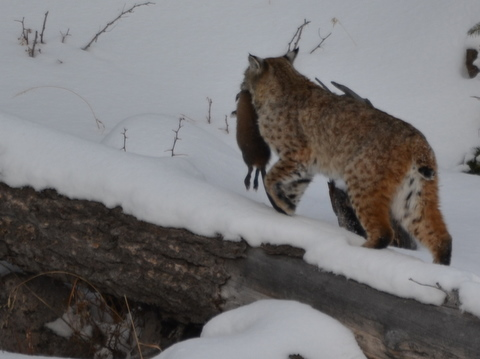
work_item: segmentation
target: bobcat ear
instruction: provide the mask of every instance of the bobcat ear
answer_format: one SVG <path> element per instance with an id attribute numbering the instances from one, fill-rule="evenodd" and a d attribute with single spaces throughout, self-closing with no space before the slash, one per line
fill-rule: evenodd
<path id="1" fill-rule="evenodd" d="M 288 59 L 290 63 L 293 63 L 298 53 L 299 49 L 300 48 L 297 48 L 287 53 L 284 57 Z"/>
<path id="2" fill-rule="evenodd" d="M 263 59 L 250 54 L 249 53 L 249 57 L 248 57 L 250 69 L 256 72 L 260 71 L 262 69 L 264 62 L 264 60 Z"/>

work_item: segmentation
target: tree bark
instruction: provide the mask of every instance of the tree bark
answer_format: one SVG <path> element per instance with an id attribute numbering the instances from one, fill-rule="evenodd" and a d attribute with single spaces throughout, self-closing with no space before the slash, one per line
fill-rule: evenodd
<path id="1" fill-rule="evenodd" d="M 126 296 L 136 301 L 160 306 L 165 312 L 180 321 L 200 323 L 220 312 L 220 306 L 223 302 L 219 288 L 227 282 L 229 275 L 224 264 L 227 259 L 239 258 L 245 255 L 246 242 L 229 242 L 216 238 L 201 237 L 182 229 L 167 229 L 137 220 L 132 216 L 124 214 L 120 208 L 109 209 L 99 203 L 82 200 L 71 200 L 51 190 L 36 192 L 30 188 L 13 189 L 0 183 L 0 258 L 18 266 L 28 272 L 39 273 L 57 270 L 72 273 L 87 279 L 101 291 L 121 297 Z"/>
<path id="2" fill-rule="evenodd" d="M 55 270 L 65 271 L 85 278 L 103 292 L 118 296 L 125 296 L 134 301 L 157 305 L 172 318 L 187 323 L 203 323 L 218 313 L 263 298 L 291 299 L 306 303 L 340 321 L 354 332 L 361 347 L 369 358 L 477 358 L 480 351 L 480 342 L 477 337 L 480 330 L 480 318 L 461 312 L 456 305 L 432 306 L 382 293 L 367 286 L 334 274 L 324 272 L 302 261 L 303 250 L 287 246 L 275 247 L 251 248 L 244 242 L 232 242 L 199 236 L 182 229 L 167 229 L 143 222 L 123 213 L 120 208 L 109 209 L 99 203 L 69 199 L 51 190 L 36 192 L 30 188 L 14 189 L 0 183 L 0 258 L 16 265 L 29 272 L 40 273 Z"/>

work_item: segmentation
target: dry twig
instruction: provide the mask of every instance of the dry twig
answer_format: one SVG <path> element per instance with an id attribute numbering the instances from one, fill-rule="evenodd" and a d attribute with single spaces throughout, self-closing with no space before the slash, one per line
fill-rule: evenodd
<path id="1" fill-rule="evenodd" d="M 139 342 L 136 328 L 130 309 L 130 308 L 126 295 L 124 295 L 126 306 L 128 312 L 128 316 L 131 324 L 134 335 L 135 343 L 136 343 L 140 358 L 141 359 L 143 359 L 142 351 L 140 346 L 140 342 Z"/>
<path id="2" fill-rule="evenodd" d="M 444 301 L 444 305 L 450 307 L 457 308 L 460 306 L 460 302 L 458 292 L 458 290 L 448 291 L 443 288 L 437 281 L 434 285 L 421 283 L 411 278 L 409 278 L 410 281 L 421 286 L 433 288 L 443 292 L 446 296 Z"/>
<path id="3" fill-rule="evenodd" d="M 69 92 L 75 95 L 81 99 L 89 108 L 96 122 L 97 128 L 101 130 L 105 130 L 105 126 L 102 121 L 98 119 L 92 107 L 88 101 L 83 97 L 74 91 L 67 88 L 62 87 L 58 86 L 51 86 L 47 85 L 45 86 L 41 86 L 33 87 L 16 94 L 14 97 L 16 97 L 24 94 L 32 90 L 38 89 L 41 88 L 54 88 L 64 90 Z"/>
<path id="4" fill-rule="evenodd" d="M 47 10 L 44 18 L 42 30 L 40 34 L 35 30 L 35 36 L 31 48 L 29 45 L 30 43 L 29 34 L 33 33 L 33 30 L 25 27 L 25 22 L 23 17 L 22 20 L 14 20 L 22 24 L 22 33 L 19 38 L 21 45 L 27 46 L 26 52 L 28 53 L 29 57 L 35 57 L 35 53 L 39 35 L 40 35 L 40 43 L 44 45 L 44 34 L 46 26 L 47 17 L 49 13 Z M 36 51 L 40 52 L 40 48 Z"/>
<path id="5" fill-rule="evenodd" d="M 331 36 L 332 32 L 329 33 L 329 34 L 324 37 L 322 37 L 319 33 L 319 35 L 321 39 L 320 43 L 313 49 L 311 50 L 310 54 L 311 54 L 315 51 L 320 48 L 327 38 Z"/>
<path id="6" fill-rule="evenodd" d="M 348 31 L 346 29 L 342 23 L 338 18 L 335 17 L 331 19 L 331 21 L 333 25 L 333 27 L 337 24 L 339 24 L 351 40 L 356 47 L 357 45 L 355 41 Z"/>
<path id="7" fill-rule="evenodd" d="M 178 140 L 181 140 L 178 135 L 180 130 L 183 126 L 183 123 L 182 123 L 185 119 L 184 117 L 180 117 L 179 120 L 178 127 L 176 130 L 172 130 L 175 134 L 173 145 L 171 149 L 164 151 L 167 152 L 171 152 L 171 157 L 172 157 L 179 155 L 174 153 L 176 144 Z"/>
<path id="8" fill-rule="evenodd" d="M 208 107 L 207 123 L 210 124 L 211 122 L 211 112 L 212 102 L 213 102 L 211 98 L 207 97 Z"/>
<path id="9" fill-rule="evenodd" d="M 22 20 L 14 20 L 22 24 L 22 33 L 20 37 L 18 38 L 21 44 L 24 45 L 28 46 L 29 44 L 29 34 L 33 31 L 29 28 L 25 28 L 24 18 L 23 16 Z"/>
<path id="10" fill-rule="evenodd" d="M 37 42 L 38 35 L 38 31 L 35 31 L 35 37 L 33 42 L 32 47 L 33 48 L 29 49 L 28 48 L 29 56 L 33 58 L 34 56 L 35 58 L 35 49 Z"/>
<path id="11" fill-rule="evenodd" d="M 64 43 L 65 43 L 66 38 L 69 36 L 71 36 L 71 34 L 69 34 L 69 30 L 71 29 L 67 29 L 67 31 L 68 32 L 64 33 L 60 31 L 60 33 L 62 37 L 62 38 L 61 42 Z"/>
<path id="12" fill-rule="evenodd" d="M 123 145 L 122 149 L 125 153 L 126 151 L 126 142 L 128 137 L 126 135 L 127 130 L 125 127 L 123 133 L 122 131 L 123 139 Z"/>
<path id="13" fill-rule="evenodd" d="M 111 21 L 101 30 L 95 35 L 87 45 L 82 48 L 82 50 L 87 50 L 93 43 L 97 41 L 99 36 L 107 31 L 114 23 L 120 19 L 125 15 L 128 13 L 133 13 L 134 9 L 141 6 L 150 5 L 155 4 L 151 2 L 144 2 L 146 3 L 136 4 L 134 5 L 130 8 L 126 10 L 123 10 L 115 19 Z"/>
<path id="14" fill-rule="evenodd" d="M 45 14 L 42 30 L 42 32 L 40 34 L 40 41 L 43 45 L 45 43 L 43 38 L 46 25 L 47 17 L 49 13 L 49 12 L 48 10 Z"/>
<path id="15" fill-rule="evenodd" d="M 225 128 L 220 128 L 218 129 L 225 131 L 228 135 L 229 133 L 229 128 L 228 117 L 229 116 L 225 115 Z"/>
<path id="16" fill-rule="evenodd" d="M 302 32 L 304 27 L 310 23 L 310 21 L 308 21 L 305 19 L 304 18 L 304 23 L 298 27 L 296 32 L 292 38 L 288 45 L 288 52 L 289 52 L 297 48 L 301 38 Z M 292 44 L 293 42 L 293 46 L 292 48 Z"/>
<path id="17" fill-rule="evenodd" d="M 467 34 L 470 36 L 476 36 L 480 35 L 480 22 L 478 23 L 468 30 Z"/>

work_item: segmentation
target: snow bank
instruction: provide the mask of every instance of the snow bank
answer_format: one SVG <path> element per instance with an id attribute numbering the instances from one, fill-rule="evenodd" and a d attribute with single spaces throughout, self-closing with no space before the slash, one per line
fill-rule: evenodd
<path id="1" fill-rule="evenodd" d="M 39 190 L 52 187 L 68 197 L 99 201 L 110 207 L 121 206 L 125 212 L 161 226 L 182 227 L 205 236 L 221 234 L 228 240 L 246 239 L 253 247 L 264 242 L 295 245 L 306 250 L 305 261 L 395 295 L 438 305 L 446 298 L 443 290 L 458 289 L 463 309 L 480 316 L 478 216 L 480 209 L 480 178 L 458 173 L 467 152 L 479 144 L 480 102 L 470 96 L 479 94 L 478 79 L 467 80 L 463 66 L 465 48 L 480 46 L 480 38 L 467 38 L 466 31 L 479 21 L 480 2 L 473 0 L 458 2 L 432 0 L 420 2 L 330 1 L 247 0 L 234 4 L 218 0 L 204 0 L 201 5 L 170 0 L 143 7 L 121 20 L 113 30 L 102 35 L 88 52 L 80 50 L 98 30 L 122 11 L 126 4 L 115 0 L 70 2 L 47 0 L 40 2 L 6 0 L 0 14 L 0 35 L 2 42 L 0 104 L 0 180 L 14 187 L 30 185 Z M 361 248 L 362 239 L 339 228 L 330 206 L 324 178 L 318 176 L 309 187 L 294 217 L 279 215 L 270 206 L 263 190 L 246 192 L 242 183 L 246 170 L 235 142 L 234 121 L 229 118 L 230 134 L 225 133 L 225 118 L 232 110 L 249 52 L 263 57 L 283 54 L 294 32 L 305 18 L 312 21 L 304 30 L 295 66 L 310 78 L 319 77 L 325 84 L 332 80 L 349 86 L 376 106 L 413 124 L 424 133 L 436 152 L 440 165 L 441 207 L 454 240 L 451 268 L 430 264 L 431 256 L 423 247 L 415 252 L 390 248 L 378 251 Z M 42 52 L 34 60 L 26 56 L 24 47 L 18 44 L 19 24 L 14 21 L 25 17 L 27 26 L 40 30 L 46 10 L 49 14 Z M 174 152 L 180 156 L 169 157 L 179 116 L 186 119 Z M 211 125 L 206 125 L 207 97 L 213 100 Z M 331 35 L 314 54 L 308 54 L 330 31 Z M 245 333 L 232 327 L 230 340 Z M 72 34 L 62 44 L 60 31 Z M 267 324 L 267 319 L 252 323 L 252 328 Z M 94 116 L 101 120 L 106 129 L 97 128 Z M 206 334 L 202 340 L 216 340 Z"/>
<path id="2" fill-rule="evenodd" d="M 292 354 L 298 354 L 310 359 L 355 359 L 366 358 L 358 346 L 352 333 L 337 321 L 330 317 L 315 310 L 309 306 L 291 301 L 283 301 L 265 300 L 221 314 L 210 321 L 206 324 L 199 339 L 193 339 L 174 345 L 158 356 L 157 359 L 222 359 L 227 358 L 234 359 L 257 358 L 287 358 Z"/>
<path id="3" fill-rule="evenodd" d="M 168 227 L 181 227 L 205 236 L 221 234 L 228 240 L 245 239 L 251 246 L 258 246 L 265 242 L 276 244 L 289 244 L 306 250 L 305 260 L 323 269 L 369 285 L 377 289 L 402 297 L 416 299 L 424 303 L 441 305 L 446 294 L 435 287 L 437 283 L 445 290 L 459 289 L 463 297 L 463 286 L 467 284 L 469 294 L 480 281 L 478 276 L 449 267 L 434 265 L 390 249 L 377 251 L 361 247 L 362 238 L 324 222 L 300 216 L 289 217 L 276 213 L 271 207 L 252 201 L 221 186 L 233 182 L 233 173 L 228 174 L 212 172 L 212 168 L 222 168 L 222 162 L 229 159 L 227 146 L 211 136 L 206 147 L 203 142 L 210 137 L 207 132 L 193 123 L 189 123 L 181 137 L 189 144 L 183 147 L 188 155 L 172 157 L 150 157 L 127 152 L 54 131 L 32 123 L 0 114 L 0 124 L 4 130 L 0 134 L 0 180 L 14 187 L 30 185 L 37 189 L 54 188 L 68 197 L 98 201 L 110 207 L 121 206 L 125 212 L 133 215 L 142 220 Z M 476 313 L 480 312 L 480 303 L 466 299 L 462 306 L 466 310 Z M 166 126 L 159 133 L 166 133 L 173 124 L 171 118 L 163 122 L 158 119 L 157 126 Z M 150 121 L 139 121 L 138 127 L 146 126 L 144 130 L 155 128 Z M 199 141 L 204 147 L 202 153 L 195 152 Z M 106 142 L 113 143 L 113 138 L 107 138 Z M 237 179 L 241 184 L 242 176 L 238 174 Z M 132 148 L 135 142 L 132 135 Z"/>

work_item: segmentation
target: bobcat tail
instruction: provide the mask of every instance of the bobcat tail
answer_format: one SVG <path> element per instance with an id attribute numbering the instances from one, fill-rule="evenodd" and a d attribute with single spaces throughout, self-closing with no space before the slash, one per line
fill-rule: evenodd
<path id="1" fill-rule="evenodd" d="M 415 160 L 416 167 L 418 172 L 424 179 L 429 181 L 434 179 L 436 175 L 436 161 L 434 153 L 431 148 L 425 140 L 420 140 L 419 141 L 418 137 L 413 145 L 413 149 L 415 156 L 414 160 Z"/>

